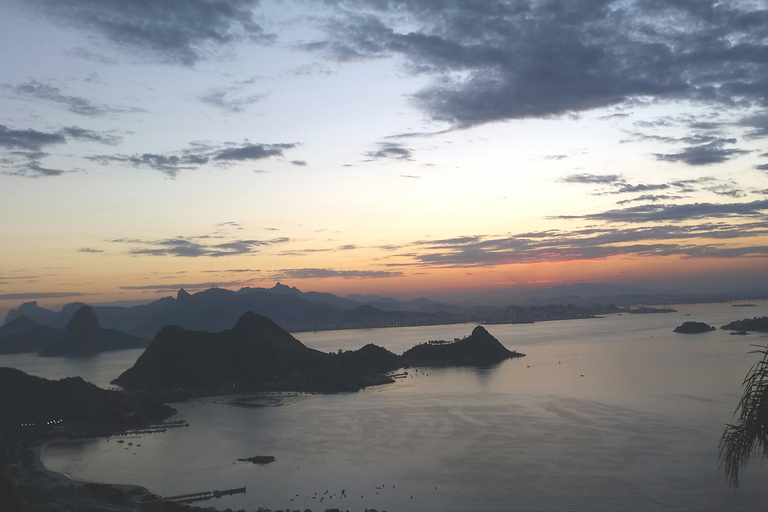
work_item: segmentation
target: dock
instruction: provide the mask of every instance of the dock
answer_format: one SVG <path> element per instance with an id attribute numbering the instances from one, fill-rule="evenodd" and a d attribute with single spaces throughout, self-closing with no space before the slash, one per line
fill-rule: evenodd
<path id="1" fill-rule="evenodd" d="M 163 501 L 180 502 L 190 502 L 203 500 L 207 500 L 213 498 L 218 498 L 222 496 L 231 495 L 241 493 L 246 493 L 246 487 L 240 487 L 242 488 L 237 488 L 225 490 L 220 490 L 209 491 L 166 497 L 162 498 Z"/>

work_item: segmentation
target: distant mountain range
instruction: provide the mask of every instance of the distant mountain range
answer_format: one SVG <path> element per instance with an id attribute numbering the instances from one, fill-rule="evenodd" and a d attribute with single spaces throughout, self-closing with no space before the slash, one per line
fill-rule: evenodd
<path id="1" fill-rule="evenodd" d="M 88 356 L 104 351 L 143 347 L 141 338 L 110 329 L 106 329 L 100 326 L 95 312 L 90 306 L 80 306 L 63 327 L 59 328 L 43 325 L 22 314 L 17 316 L 0 327 L 0 354 L 13 353 L 36 352 L 44 356 Z M 53 318 L 42 309 L 40 316 L 49 319 Z"/>
<path id="2" fill-rule="evenodd" d="M 270 318 L 290 332 L 411 325 L 432 325 L 471 322 L 482 323 L 515 323 L 594 316 L 619 311 L 616 306 L 674 302 L 725 301 L 743 298 L 758 300 L 768 298 L 768 292 L 759 289 L 746 296 L 689 296 L 669 294 L 656 294 L 637 288 L 616 285 L 584 283 L 531 291 L 505 298 L 492 297 L 458 305 L 421 298 L 405 301 L 374 295 L 352 295 L 341 297 L 328 293 L 304 292 L 277 282 L 273 288 L 243 288 L 237 291 L 215 288 L 192 294 L 180 289 L 176 297 L 166 297 L 147 304 L 135 306 L 91 306 L 102 327 L 141 337 L 146 340 L 151 339 L 164 325 L 176 325 L 186 329 L 219 332 L 231 327 L 243 313 L 252 311 Z M 62 329 L 84 303 L 70 303 L 58 312 L 39 307 L 36 302 L 28 302 L 8 312 L 4 325 L 12 329 L 11 322 L 23 316 L 41 326 Z"/>

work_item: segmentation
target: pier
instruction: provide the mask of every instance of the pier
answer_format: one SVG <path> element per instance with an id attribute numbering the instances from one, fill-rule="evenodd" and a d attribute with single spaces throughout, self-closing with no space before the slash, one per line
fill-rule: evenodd
<path id="1" fill-rule="evenodd" d="M 239 488 L 231 489 L 221 491 L 217 490 L 194 493 L 167 497 L 162 498 L 163 501 L 180 502 L 188 502 L 204 500 L 214 498 L 218 498 L 222 496 L 231 495 L 241 493 L 246 493 L 246 487 Z"/>

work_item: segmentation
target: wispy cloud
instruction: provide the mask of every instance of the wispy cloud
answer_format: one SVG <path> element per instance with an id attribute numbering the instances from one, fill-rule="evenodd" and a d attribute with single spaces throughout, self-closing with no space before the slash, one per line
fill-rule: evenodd
<path id="1" fill-rule="evenodd" d="M 262 100 L 263 94 L 241 95 L 239 87 L 223 87 L 209 90 L 199 98 L 204 103 L 231 113 L 239 113 L 244 111 L 250 106 Z"/>
<path id="2" fill-rule="evenodd" d="M 122 163 L 141 168 L 147 168 L 159 171 L 172 178 L 176 177 L 181 171 L 195 169 L 209 163 L 227 163 L 266 159 L 272 157 L 284 156 L 284 151 L 296 147 L 297 143 L 261 144 L 254 144 L 250 143 L 238 144 L 230 143 L 223 146 L 217 147 L 193 145 L 189 148 L 178 152 L 163 154 L 149 153 L 129 155 L 97 155 L 86 157 L 90 160 L 106 165 L 113 163 Z"/>
<path id="3" fill-rule="evenodd" d="M 76 114 L 87 116 L 100 116 L 112 113 L 129 113 L 144 112 L 144 110 L 139 108 L 95 104 L 86 98 L 78 96 L 72 96 L 63 94 L 59 88 L 33 80 L 28 82 L 16 85 L 4 84 L 3 87 L 10 91 L 18 97 L 36 101 L 45 101 L 60 104 L 67 108 L 67 110 Z"/>
<path id="4" fill-rule="evenodd" d="M 762 218 L 753 222 L 737 222 L 732 224 L 707 222 L 696 224 L 664 224 L 653 226 L 634 226 L 630 228 L 594 227 L 569 231 L 554 230 L 524 233 L 506 236 L 478 235 L 431 241 L 420 240 L 411 243 L 406 249 L 411 251 L 398 255 L 404 262 L 389 263 L 391 267 L 410 266 L 443 267 L 487 267 L 499 265 L 561 262 L 602 259 L 623 255 L 705 257 L 731 258 L 741 255 L 768 256 L 768 249 L 759 242 L 768 234 L 768 226 Z M 741 247 L 735 248 L 726 242 L 739 239 Z M 753 240 L 759 243 L 748 244 L 746 240 Z"/>
<path id="5" fill-rule="evenodd" d="M 153 240 L 121 239 L 110 240 L 109 242 L 132 245 L 129 254 L 137 256 L 145 255 L 150 256 L 169 256 L 189 258 L 206 257 L 222 257 L 257 253 L 264 247 L 285 243 L 290 240 L 286 237 L 282 237 L 268 240 L 240 239 L 211 243 L 207 242 L 212 236 L 204 236 L 200 237 L 181 237 Z"/>
<path id="6" fill-rule="evenodd" d="M 749 153 L 749 151 L 735 148 L 726 148 L 725 144 L 734 144 L 737 139 L 717 139 L 707 143 L 688 147 L 676 153 L 657 153 L 653 155 L 660 161 L 678 162 L 682 162 L 692 166 L 698 166 L 716 164 L 724 162 L 734 157 Z"/>
<path id="7" fill-rule="evenodd" d="M 366 152 L 365 155 L 371 159 L 383 159 L 406 160 L 412 160 L 412 153 L 410 149 L 402 145 L 397 143 L 384 142 L 378 144 L 378 149 L 373 151 Z"/>
<path id="8" fill-rule="evenodd" d="M 25 300 L 48 299 L 74 297 L 79 297 L 87 294 L 76 292 L 31 292 L 29 293 L 14 293 L 0 294 L 0 300 Z"/>
<path id="9" fill-rule="evenodd" d="M 398 271 L 370 271 L 348 270 L 336 270 L 324 268 L 303 268 L 301 269 L 282 269 L 274 274 L 274 279 L 323 279 L 332 278 L 355 279 L 385 278 L 398 277 L 404 274 Z"/>
<path id="10" fill-rule="evenodd" d="M 648 222 L 692 220 L 706 218 L 735 218 L 760 217 L 765 218 L 768 210 L 768 201 L 763 200 L 746 203 L 727 203 L 723 204 L 707 203 L 702 203 L 675 205 L 645 205 L 612 210 L 595 214 L 590 214 L 579 216 L 562 216 L 550 217 L 554 219 L 578 219 L 633 223 Z"/>

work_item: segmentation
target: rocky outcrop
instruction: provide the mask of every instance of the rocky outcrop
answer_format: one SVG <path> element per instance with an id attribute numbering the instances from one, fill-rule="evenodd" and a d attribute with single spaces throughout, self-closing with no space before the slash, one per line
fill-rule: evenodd
<path id="1" fill-rule="evenodd" d="M 482 326 L 478 326 L 473 331 L 471 335 L 463 339 L 448 342 L 434 341 L 418 345 L 405 352 L 402 357 L 410 364 L 418 365 L 443 363 L 450 364 L 486 364 L 498 362 L 510 358 L 523 357 L 524 354 L 508 350 Z"/>
<path id="2" fill-rule="evenodd" d="M 715 327 L 714 327 L 702 322 L 690 321 L 686 321 L 681 325 L 675 328 L 673 332 L 677 333 L 692 334 L 708 332 L 715 330 Z"/>

